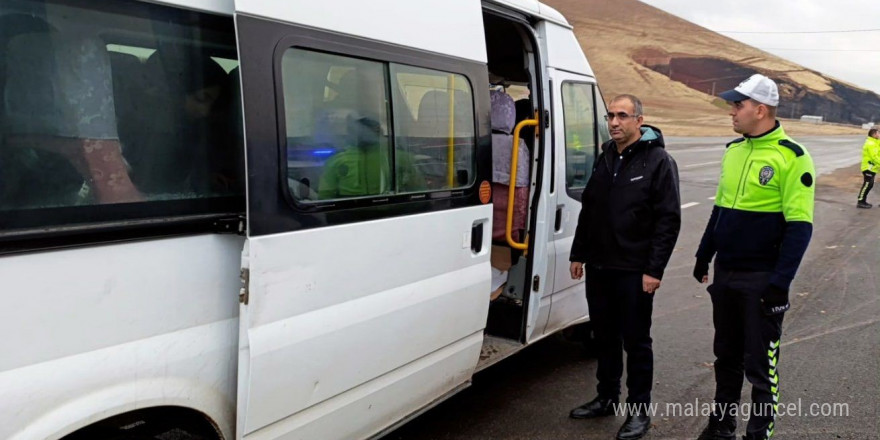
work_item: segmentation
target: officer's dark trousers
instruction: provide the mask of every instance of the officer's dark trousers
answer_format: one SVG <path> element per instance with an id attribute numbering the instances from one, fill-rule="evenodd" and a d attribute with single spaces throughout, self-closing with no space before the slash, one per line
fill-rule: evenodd
<path id="1" fill-rule="evenodd" d="M 781 328 L 783 315 L 766 316 L 763 312 L 760 299 L 762 293 L 769 283 L 771 272 L 746 272 L 726 270 L 716 264 L 713 282 L 708 289 L 712 299 L 715 332 L 714 341 L 716 390 L 715 394 L 716 410 L 715 419 L 723 417 L 722 423 L 735 427 L 736 417 L 744 418 L 745 414 L 732 414 L 733 406 L 739 404 L 744 374 L 752 385 L 752 404 L 747 433 L 749 439 L 768 439 L 775 429 L 774 419 L 779 392 L 779 377 L 776 367 L 779 360 Z"/>
<path id="2" fill-rule="evenodd" d="M 868 194 L 874 186 L 874 182 L 876 174 L 870 171 L 863 171 L 864 182 L 859 193 L 858 202 L 866 202 Z"/>
<path id="3" fill-rule="evenodd" d="M 611 270 L 601 270 L 587 267 L 586 275 L 587 297 L 590 316 L 594 331 L 598 360 L 597 377 L 598 381 L 597 390 L 600 397 L 618 399 L 620 392 L 620 383 L 623 370 L 623 349 L 627 354 L 627 382 L 628 394 L 627 403 L 650 403 L 653 378 L 653 353 L 650 332 L 653 303 L 653 295 L 645 293 L 642 289 L 642 273 Z"/>

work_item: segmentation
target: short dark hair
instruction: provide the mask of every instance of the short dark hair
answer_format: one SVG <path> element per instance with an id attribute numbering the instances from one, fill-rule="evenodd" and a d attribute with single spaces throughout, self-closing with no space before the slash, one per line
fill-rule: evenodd
<path id="1" fill-rule="evenodd" d="M 874 136 L 879 130 L 880 132 L 880 128 L 871 128 L 870 130 L 869 128 L 868 136 Z"/>
<path id="2" fill-rule="evenodd" d="M 622 94 L 614 97 L 610 102 L 612 103 L 621 100 L 625 99 L 630 101 L 633 105 L 634 109 L 634 116 L 638 116 L 643 115 L 643 107 L 642 103 L 639 98 L 631 94 Z"/>
<path id="3" fill-rule="evenodd" d="M 756 107 L 762 105 L 766 107 L 768 111 L 769 118 L 776 119 L 778 109 L 777 106 L 772 106 L 768 104 L 763 103 L 752 98 L 748 98 L 743 101 L 751 101 L 752 105 Z"/>

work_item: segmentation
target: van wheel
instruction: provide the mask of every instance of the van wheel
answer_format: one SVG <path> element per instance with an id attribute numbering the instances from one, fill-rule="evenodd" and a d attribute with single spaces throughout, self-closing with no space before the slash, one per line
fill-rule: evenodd
<path id="1" fill-rule="evenodd" d="M 171 407 L 162 407 L 139 410 L 119 415 L 96 423 L 66 436 L 61 440 L 89 440 L 94 439 L 117 440 L 151 440 L 171 438 L 182 440 L 222 440 L 217 429 L 204 414 L 187 408 Z"/>

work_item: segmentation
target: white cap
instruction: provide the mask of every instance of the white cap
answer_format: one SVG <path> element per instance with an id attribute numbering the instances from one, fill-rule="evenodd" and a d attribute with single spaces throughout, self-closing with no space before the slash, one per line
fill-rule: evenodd
<path id="1" fill-rule="evenodd" d="M 769 106 L 776 107 L 779 103 L 779 97 L 778 88 L 775 82 L 766 76 L 759 74 L 754 74 L 732 90 L 721 93 L 719 96 L 729 102 L 735 102 L 742 101 L 749 98 Z"/>

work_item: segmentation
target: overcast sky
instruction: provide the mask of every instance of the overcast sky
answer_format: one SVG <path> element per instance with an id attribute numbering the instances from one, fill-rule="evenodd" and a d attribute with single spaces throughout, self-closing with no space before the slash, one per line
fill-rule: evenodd
<path id="1" fill-rule="evenodd" d="M 880 1 L 852 0 L 802 0 L 796 1 L 768 0 L 641 0 L 648 4 L 714 31 L 783 32 L 804 32 L 878 29 L 872 32 L 771 34 L 767 33 L 719 33 L 807 67 L 880 94 Z"/>

